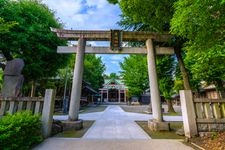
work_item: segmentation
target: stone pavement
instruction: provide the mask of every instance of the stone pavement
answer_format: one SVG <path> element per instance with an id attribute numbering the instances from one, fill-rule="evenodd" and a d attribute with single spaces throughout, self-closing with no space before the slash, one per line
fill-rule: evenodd
<path id="1" fill-rule="evenodd" d="M 180 141 L 176 140 L 152 140 L 154 139 L 148 140 L 100 140 L 88 139 L 58 138 L 50 138 L 46 140 L 41 144 L 32 150 L 193 150 L 193 149 L 181 143 Z"/>
<path id="2" fill-rule="evenodd" d="M 150 137 L 134 122 L 133 118 L 129 116 L 129 113 L 124 112 L 119 106 L 113 105 L 115 106 L 108 106 L 104 112 L 99 119 L 97 119 L 90 129 L 87 132 L 83 137 L 85 139 L 150 139 Z"/>
<path id="3" fill-rule="evenodd" d="M 152 118 L 152 116 L 147 114 L 141 114 L 124 112 L 119 106 L 108 106 L 104 112 L 100 112 L 87 114 L 81 114 L 79 118 L 86 120 L 96 120 L 92 126 L 81 139 L 73 138 L 48 138 L 42 143 L 33 149 L 36 150 L 62 150 L 60 149 L 69 150 L 75 149 L 78 150 L 166 150 L 170 149 L 175 150 L 191 150 L 193 149 L 183 144 L 177 140 L 153 140 L 133 121 L 138 120 L 148 120 Z M 169 121 L 180 121 L 183 119 L 179 116 L 174 117 L 168 116 L 163 119 Z M 54 116 L 54 119 L 66 120 L 68 116 Z"/>

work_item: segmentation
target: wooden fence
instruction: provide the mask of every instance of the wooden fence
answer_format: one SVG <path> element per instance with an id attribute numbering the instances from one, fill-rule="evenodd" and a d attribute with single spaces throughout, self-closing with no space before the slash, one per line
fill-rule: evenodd
<path id="1" fill-rule="evenodd" d="M 32 114 L 41 114 L 42 128 L 43 135 L 44 137 L 48 137 L 51 133 L 52 122 L 53 118 L 54 105 L 55 101 L 55 91 L 51 89 L 47 89 L 45 92 L 45 97 L 0 97 L 0 117 L 2 117 L 7 113 L 13 114 L 16 112 L 24 110 L 28 110 L 32 112 L 34 113 Z"/>
<path id="2" fill-rule="evenodd" d="M 27 110 L 28 110 L 34 113 L 35 114 L 41 114 L 42 112 L 44 101 L 44 97 L 0 97 L 0 116 L 3 116 L 7 113 L 13 114 L 18 111 Z"/>
<path id="3" fill-rule="evenodd" d="M 188 90 L 184 90 L 180 91 L 180 97 L 182 114 L 184 127 L 185 136 L 189 138 L 194 136 L 200 133 L 201 132 L 210 132 L 225 131 L 225 99 L 220 99 L 222 100 L 216 99 L 197 98 L 193 98 L 192 91 Z"/>
<path id="4" fill-rule="evenodd" d="M 220 131 L 224 131 L 225 129 L 225 99 L 220 99 L 222 100 L 216 99 L 197 98 L 194 98 L 194 104 L 196 115 L 196 120 L 198 132 L 205 132 Z"/>

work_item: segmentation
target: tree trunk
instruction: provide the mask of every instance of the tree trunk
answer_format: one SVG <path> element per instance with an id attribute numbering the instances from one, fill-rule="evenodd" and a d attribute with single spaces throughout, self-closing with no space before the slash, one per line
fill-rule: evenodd
<path id="1" fill-rule="evenodd" d="M 176 48 L 176 47 L 174 48 L 175 52 L 179 65 L 181 72 L 181 73 L 183 80 L 184 86 L 184 90 L 191 90 L 191 87 L 190 87 L 188 74 L 186 69 L 184 63 L 181 53 L 181 48 Z"/>
<path id="2" fill-rule="evenodd" d="M 168 109 L 168 113 L 175 113 L 175 111 L 173 107 L 172 100 L 165 100 L 167 101 Z"/>
<path id="3" fill-rule="evenodd" d="M 34 97 L 35 96 L 36 88 L 36 81 L 32 80 L 31 84 L 32 84 L 30 97 Z"/>

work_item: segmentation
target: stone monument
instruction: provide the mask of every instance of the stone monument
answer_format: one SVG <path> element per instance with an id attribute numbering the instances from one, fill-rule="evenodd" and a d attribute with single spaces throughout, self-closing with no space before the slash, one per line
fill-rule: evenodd
<path id="1" fill-rule="evenodd" d="M 23 75 L 21 73 L 24 66 L 24 61 L 22 59 L 18 58 L 12 60 L 7 62 L 5 68 L 3 75 L 3 81 L 2 96 L 7 97 L 16 97 L 20 96 L 20 91 L 22 87 L 24 79 Z"/>

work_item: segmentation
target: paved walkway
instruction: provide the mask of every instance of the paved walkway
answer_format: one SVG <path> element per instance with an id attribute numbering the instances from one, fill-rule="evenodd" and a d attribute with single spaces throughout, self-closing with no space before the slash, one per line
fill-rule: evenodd
<path id="1" fill-rule="evenodd" d="M 193 150 L 193 149 L 181 143 L 180 141 L 176 140 L 96 140 L 84 139 L 62 138 L 50 138 L 46 140 L 41 144 L 32 150 Z"/>
<path id="2" fill-rule="evenodd" d="M 169 149 L 178 150 L 192 150 L 192 148 L 186 146 L 177 140 L 152 140 L 133 120 L 148 120 L 153 117 L 150 115 L 124 112 L 119 106 L 108 106 L 104 112 L 93 113 L 87 114 L 81 114 L 80 117 L 85 120 L 96 120 L 92 126 L 81 139 L 73 138 L 50 138 L 46 140 L 41 144 L 37 146 L 34 150 L 71 150 L 75 149 L 80 150 L 157 150 L 165 150 Z M 179 116 L 175 117 L 171 117 L 167 116 L 169 117 L 164 117 L 164 120 L 171 121 L 180 121 L 183 119 Z M 66 120 L 68 116 L 54 116 L 55 119 Z"/>
<path id="3" fill-rule="evenodd" d="M 119 106 L 110 106 L 106 108 L 106 109 L 99 119 L 95 121 L 93 125 L 87 132 L 83 137 L 85 139 L 150 139 L 150 138 L 134 121 L 132 117 L 129 117 L 129 113 L 124 112 Z"/>

